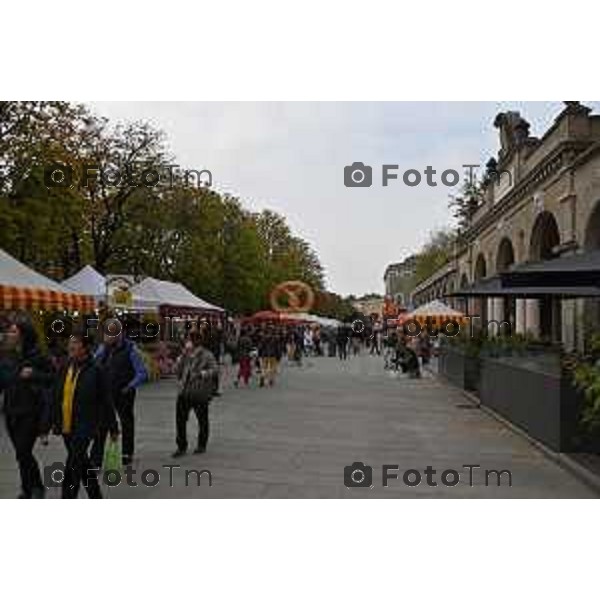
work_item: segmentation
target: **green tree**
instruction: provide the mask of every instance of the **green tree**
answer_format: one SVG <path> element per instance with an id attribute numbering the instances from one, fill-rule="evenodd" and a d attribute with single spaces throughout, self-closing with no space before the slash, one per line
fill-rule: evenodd
<path id="1" fill-rule="evenodd" d="M 449 204 L 457 224 L 458 232 L 461 233 L 468 229 L 477 210 L 483 204 L 483 187 L 481 182 L 475 177 L 468 177 L 464 179 L 462 187 L 459 194 L 455 196 L 451 196 Z"/>
<path id="2" fill-rule="evenodd" d="M 453 253 L 456 240 L 456 234 L 452 230 L 444 229 L 435 232 L 431 234 L 430 239 L 424 246 L 422 250 L 417 254 L 414 279 L 415 285 L 423 281 L 448 262 Z"/>

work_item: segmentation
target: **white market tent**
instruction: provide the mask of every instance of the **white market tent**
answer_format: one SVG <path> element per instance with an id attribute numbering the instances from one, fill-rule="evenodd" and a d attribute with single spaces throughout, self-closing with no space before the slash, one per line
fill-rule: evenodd
<path id="1" fill-rule="evenodd" d="M 63 285 L 35 271 L 19 261 L 0 248 L 0 309 L 61 309 L 92 310 L 94 306 L 94 300 L 87 295 L 77 293 Z"/>
<path id="2" fill-rule="evenodd" d="M 61 284 L 73 291 L 93 296 L 97 302 L 101 301 L 106 302 L 106 297 L 107 293 L 106 286 L 106 278 L 98 272 L 90 265 L 87 265 L 78 272 L 69 278 L 64 280 Z"/>
<path id="3" fill-rule="evenodd" d="M 310 322 L 315 323 L 323 327 L 338 327 L 342 323 L 335 319 L 323 317 L 307 313 L 291 313 L 291 316 L 300 320 L 306 321 Z"/>
<path id="4" fill-rule="evenodd" d="M 416 320 L 420 322 L 424 322 L 428 319 L 434 319 L 440 323 L 446 320 L 454 320 L 459 321 L 463 320 L 465 316 L 464 313 L 454 309 L 438 300 L 434 300 L 421 306 L 409 313 L 401 315 L 401 319 L 404 323 L 409 320 Z"/>
<path id="5" fill-rule="evenodd" d="M 160 308 L 164 306 L 191 309 L 198 311 L 202 311 L 225 312 L 222 308 L 211 304 L 196 296 L 184 286 L 181 284 L 147 277 L 130 289 L 132 296 L 133 310 L 158 312 Z"/>

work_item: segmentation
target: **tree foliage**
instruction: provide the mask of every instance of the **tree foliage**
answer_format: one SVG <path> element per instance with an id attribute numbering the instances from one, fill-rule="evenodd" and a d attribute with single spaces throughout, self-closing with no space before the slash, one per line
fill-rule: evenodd
<path id="1" fill-rule="evenodd" d="M 132 123 L 116 126 L 94 115 L 85 106 L 61 102 L 0 102 L 0 246 L 30 266 L 55 278 L 67 277 L 89 263 L 102 272 L 130 273 L 180 281 L 201 297 L 235 312 L 246 313 L 267 307 L 270 288 L 283 280 L 299 279 L 308 283 L 319 293 L 324 289 L 324 272 L 317 255 L 306 241 L 292 233 L 283 216 L 271 211 L 252 213 L 245 209 L 241 201 L 185 178 L 181 173 L 167 167 L 175 162 L 168 152 L 164 135 L 147 123 Z M 48 187 L 44 169 L 54 164 L 70 165 L 74 177 L 69 187 Z M 141 176 L 145 170 L 160 171 L 164 178 L 155 186 L 144 185 Z"/>
<path id="2" fill-rule="evenodd" d="M 478 208 L 483 204 L 483 184 L 475 177 L 468 177 L 464 179 L 462 187 L 459 194 L 455 196 L 451 196 L 449 204 L 456 222 L 459 234 L 463 232 L 470 226 L 473 217 Z"/>
<path id="3" fill-rule="evenodd" d="M 432 275 L 448 261 L 452 255 L 456 241 L 456 234 L 453 230 L 444 229 L 432 233 L 429 240 L 424 246 L 421 251 L 417 254 L 414 279 L 415 285 L 423 281 Z"/>

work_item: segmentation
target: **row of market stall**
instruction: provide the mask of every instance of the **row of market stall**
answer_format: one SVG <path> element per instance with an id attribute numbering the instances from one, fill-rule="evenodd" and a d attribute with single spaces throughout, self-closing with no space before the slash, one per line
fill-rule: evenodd
<path id="1" fill-rule="evenodd" d="M 62 285 L 76 293 L 92 296 L 98 305 L 105 305 L 132 312 L 160 314 L 162 316 L 195 316 L 199 314 L 216 315 L 224 313 L 224 309 L 208 302 L 195 295 L 182 284 L 153 278 L 147 277 L 130 287 L 125 286 L 116 288 L 111 290 L 111 278 L 102 275 L 89 265 L 71 277 L 63 281 Z M 124 276 L 115 276 L 112 280 L 124 280 Z"/>
<path id="2" fill-rule="evenodd" d="M 224 309 L 199 298 L 181 284 L 147 277 L 129 288 L 122 286 L 111 291 L 108 278 L 102 275 L 90 266 L 85 267 L 75 275 L 59 283 L 35 271 L 0 248 L 0 312 L 28 311 L 34 314 L 45 312 L 60 312 L 75 316 L 97 314 L 104 308 L 123 313 L 152 314 L 163 318 L 169 317 L 221 319 L 225 313 Z"/>
<path id="3" fill-rule="evenodd" d="M 182 284 L 148 277 L 136 282 L 128 280 L 128 276 L 104 276 L 88 264 L 77 273 L 59 283 L 37 272 L 0 249 L 0 310 L 57 311 L 73 314 L 93 314 L 104 308 L 115 310 L 121 313 L 150 314 L 162 317 L 178 317 L 183 319 L 204 317 L 213 320 L 221 320 L 225 314 L 225 310 L 198 297 Z M 340 321 L 306 313 L 286 313 L 270 311 L 261 311 L 246 319 L 256 322 L 282 322 L 310 324 L 321 327 L 335 327 L 342 325 Z"/>

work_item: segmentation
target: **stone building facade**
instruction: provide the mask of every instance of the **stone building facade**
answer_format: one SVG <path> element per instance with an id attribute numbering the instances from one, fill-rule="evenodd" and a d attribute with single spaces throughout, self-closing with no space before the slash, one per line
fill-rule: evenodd
<path id="1" fill-rule="evenodd" d="M 410 293 L 414 284 L 414 279 L 416 263 L 416 257 L 412 254 L 401 262 L 388 265 L 384 273 L 385 295 L 391 297 L 399 306 L 406 306 L 410 304 Z"/>
<path id="2" fill-rule="evenodd" d="M 433 299 L 444 299 L 444 295 L 524 263 L 552 259 L 565 254 L 600 248 L 600 116 L 592 115 L 590 109 L 577 102 L 565 102 L 565 106 L 549 129 L 539 138 L 529 135 L 529 123 L 516 112 L 499 113 L 494 124 L 499 129 L 501 148 L 497 158 L 490 159 L 484 184 L 483 201 L 471 217 L 468 226 L 461 236 L 455 254 L 447 264 L 413 290 L 413 301 L 418 305 Z M 510 319 L 517 331 L 564 342 L 568 346 L 579 345 L 578 331 L 590 308 L 597 313 L 595 301 L 548 299 L 471 299 L 466 303 L 457 298 L 452 303 L 474 315 L 490 319 Z"/>

